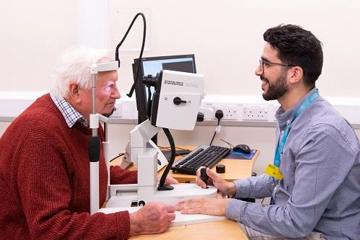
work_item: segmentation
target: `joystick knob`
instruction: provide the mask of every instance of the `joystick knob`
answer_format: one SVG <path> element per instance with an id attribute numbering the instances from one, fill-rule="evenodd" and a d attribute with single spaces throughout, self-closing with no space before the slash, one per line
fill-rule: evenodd
<path id="1" fill-rule="evenodd" d="M 204 167 L 200 169 L 200 179 L 207 184 L 208 182 L 209 177 L 208 176 L 206 172 L 206 168 Z"/>

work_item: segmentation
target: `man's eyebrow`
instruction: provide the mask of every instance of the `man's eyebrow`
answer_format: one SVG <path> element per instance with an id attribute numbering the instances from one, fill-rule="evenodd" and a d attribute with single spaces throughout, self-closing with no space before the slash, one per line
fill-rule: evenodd
<path id="1" fill-rule="evenodd" d="M 265 62 L 270 62 L 270 60 L 265 57 L 264 58 L 262 55 L 261 60 Z"/>

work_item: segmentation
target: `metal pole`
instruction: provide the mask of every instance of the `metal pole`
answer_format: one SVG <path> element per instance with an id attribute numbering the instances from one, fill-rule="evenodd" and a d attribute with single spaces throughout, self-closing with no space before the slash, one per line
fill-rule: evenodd
<path id="1" fill-rule="evenodd" d="M 92 214 L 96 213 L 99 209 L 99 163 L 100 145 L 100 141 L 97 133 L 99 122 L 96 116 L 96 74 L 94 74 L 92 80 L 92 114 L 90 114 L 90 126 L 92 129 L 92 136 L 90 139 L 88 149 L 89 153 L 90 167 L 90 213 Z M 97 119 L 94 123 L 92 119 Z"/>

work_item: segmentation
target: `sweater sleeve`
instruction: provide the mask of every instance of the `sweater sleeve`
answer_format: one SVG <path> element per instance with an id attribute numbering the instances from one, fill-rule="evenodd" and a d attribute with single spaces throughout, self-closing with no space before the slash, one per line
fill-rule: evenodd
<path id="1" fill-rule="evenodd" d="M 17 152 L 18 166 L 16 178 L 19 196 L 25 217 L 31 239 L 108 239 L 127 239 L 129 234 L 130 229 L 129 216 L 128 212 L 119 212 L 111 214 L 98 213 L 91 215 L 86 211 L 78 211 L 71 208 L 73 199 L 73 190 L 70 185 L 69 177 L 71 176 L 67 167 L 67 162 L 61 157 L 64 153 L 64 149 L 56 144 L 54 144 L 52 133 L 41 130 L 33 129 Z"/>
<path id="2" fill-rule="evenodd" d="M 111 166 L 110 169 L 110 183 L 113 184 L 128 184 L 137 183 L 137 171 L 128 171 L 130 170 L 123 169 L 119 166 Z"/>

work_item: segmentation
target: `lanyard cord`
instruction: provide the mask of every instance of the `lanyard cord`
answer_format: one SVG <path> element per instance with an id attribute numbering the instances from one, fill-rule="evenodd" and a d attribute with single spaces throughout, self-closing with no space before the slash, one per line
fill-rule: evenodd
<path id="1" fill-rule="evenodd" d="M 279 136 L 278 142 L 275 153 L 274 160 L 274 164 L 276 167 L 280 167 L 281 159 L 281 155 L 282 153 L 287 140 L 287 138 L 291 129 L 292 124 L 298 116 L 310 106 L 319 96 L 318 90 L 315 90 L 312 94 L 307 97 L 303 102 L 295 111 L 291 120 L 287 125 L 282 135 L 281 140 L 280 139 L 281 133 Z"/>

